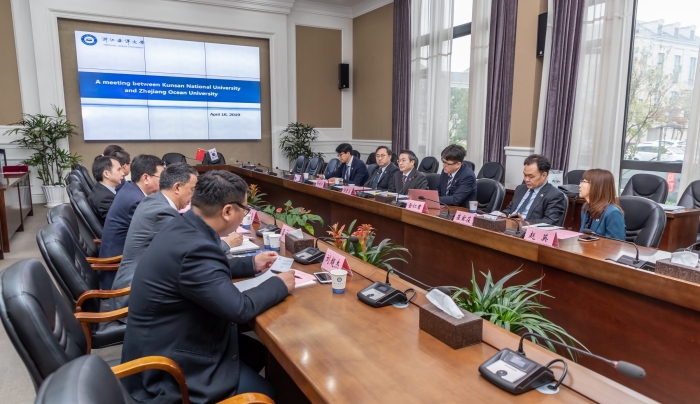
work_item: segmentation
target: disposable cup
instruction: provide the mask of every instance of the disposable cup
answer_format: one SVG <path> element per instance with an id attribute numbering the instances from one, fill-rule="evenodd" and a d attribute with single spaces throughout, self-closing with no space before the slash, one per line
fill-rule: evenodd
<path id="1" fill-rule="evenodd" d="M 270 250 L 275 251 L 280 251 L 281 234 L 271 234 L 267 237 L 269 237 L 270 245 Z"/>
<path id="2" fill-rule="evenodd" d="M 243 227 L 245 229 L 250 229 L 253 219 L 252 220 L 252 216 L 250 213 L 243 217 L 241 227 Z"/>
<path id="3" fill-rule="evenodd" d="M 273 232 L 263 232 L 262 235 L 263 236 L 264 246 L 266 249 L 270 249 L 270 237 L 268 237 L 272 234 L 276 234 Z"/>
<path id="4" fill-rule="evenodd" d="M 347 277 L 348 271 L 340 269 L 336 269 L 331 271 L 332 283 L 332 289 L 334 294 L 341 294 L 345 292 Z"/>
<path id="5" fill-rule="evenodd" d="M 469 204 L 469 208 L 471 213 L 476 213 L 478 206 L 478 201 L 470 201 Z"/>

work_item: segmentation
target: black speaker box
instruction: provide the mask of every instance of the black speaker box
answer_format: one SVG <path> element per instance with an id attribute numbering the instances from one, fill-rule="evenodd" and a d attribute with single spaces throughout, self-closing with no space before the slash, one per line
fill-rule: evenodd
<path id="1" fill-rule="evenodd" d="M 537 44 L 536 51 L 536 57 L 541 59 L 544 55 L 545 45 L 546 36 L 547 20 L 547 13 L 543 13 L 538 16 Z"/>
<path id="2" fill-rule="evenodd" d="M 349 88 L 349 64 L 345 64 L 341 63 L 340 65 L 339 63 L 339 68 L 338 85 L 339 89 L 345 89 Z"/>

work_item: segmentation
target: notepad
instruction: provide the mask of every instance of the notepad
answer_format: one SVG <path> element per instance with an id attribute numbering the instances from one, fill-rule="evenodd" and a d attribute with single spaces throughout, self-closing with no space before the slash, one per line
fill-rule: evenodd
<path id="1" fill-rule="evenodd" d="M 316 279 L 313 275 L 300 271 L 296 270 L 294 271 L 295 279 L 295 287 L 298 288 L 312 285 L 316 284 Z"/>
<path id="2" fill-rule="evenodd" d="M 249 239 L 245 238 L 244 239 L 241 245 L 236 247 L 232 247 L 230 250 L 231 255 L 232 254 L 237 254 L 249 252 L 257 250 L 261 248 L 256 244 L 252 242 Z"/>

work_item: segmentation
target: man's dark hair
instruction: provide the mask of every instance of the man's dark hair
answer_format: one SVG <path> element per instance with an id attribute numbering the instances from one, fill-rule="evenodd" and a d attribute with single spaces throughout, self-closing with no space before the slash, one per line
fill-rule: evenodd
<path id="1" fill-rule="evenodd" d="M 125 165 L 126 164 L 130 164 L 131 160 L 130 155 L 129 153 L 123 150 L 119 150 L 110 154 L 109 157 L 112 157 L 118 160 L 121 166 Z"/>
<path id="2" fill-rule="evenodd" d="M 244 206 L 248 187 L 247 183 L 237 175 L 228 171 L 218 170 L 213 170 L 207 172 L 199 177 L 191 202 L 192 206 L 197 207 L 205 217 L 211 217 L 219 213 L 225 205 L 233 202 L 237 202 Z"/>
<path id="3" fill-rule="evenodd" d="M 524 166 L 533 165 L 531 164 L 536 164 L 539 171 L 541 172 L 545 172 L 549 173 L 551 168 L 551 164 L 549 160 L 545 157 L 541 155 L 536 154 L 532 154 L 526 158 L 524 162 Z"/>
<path id="4" fill-rule="evenodd" d="M 414 168 L 417 168 L 419 163 L 419 161 L 415 153 L 410 150 L 402 150 L 399 154 L 399 155 L 403 154 L 407 154 L 409 156 L 409 160 L 414 162 Z"/>
<path id="5" fill-rule="evenodd" d="M 446 161 L 455 163 L 463 161 L 466 155 L 466 151 L 461 145 L 451 144 L 444 149 L 441 153 L 441 158 Z"/>
<path id="6" fill-rule="evenodd" d="M 190 181 L 190 176 L 193 175 L 197 176 L 197 171 L 192 167 L 186 163 L 171 163 L 160 173 L 160 190 L 170 190 L 176 183 L 185 184 Z"/>
<path id="7" fill-rule="evenodd" d="M 379 152 L 379 150 L 384 149 L 386 149 L 387 153 L 387 154 L 390 158 L 392 154 L 390 148 L 386 146 L 380 146 L 376 148 L 375 154 Z"/>
<path id="8" fill-rule="evenodd" d="M 113 161 L 117 161 L 116 158 L 108 156 L 98 156 L 94 161 L 92 167 L 92 174 L 96 181 L 101 182 L 103 181 L 103 173 L 105 170 L 110 171 L 113 165 Z"/>
<path id="9" fill-rule="evenodd" d="M 351 153 L 353 150 L 352 146 L 348 143 L 342 143 L 338 145 L 336 149 L 336 153 Z"/>
<path id="10" fill-rule="evenodd" d="M 138 183 L 143 175 L 143 174 L 147 174 L 151 176 L 155 175 L 157 171 L 157 166 L 164 166 L 162 159 L 156 156 L 150 155 L 137 155 L 134 159 L 131 165 L 131 177 L 133 182 Z"/>
<path id="11" fill-rule="evenodd" d="M 122 151 L 124 150 L 121 146 L 117 145 L 109 145 L 107 146 L 106 146 L 103 152 L 103 156 L 109 156 L 115 152 L 118 151 Z"/>

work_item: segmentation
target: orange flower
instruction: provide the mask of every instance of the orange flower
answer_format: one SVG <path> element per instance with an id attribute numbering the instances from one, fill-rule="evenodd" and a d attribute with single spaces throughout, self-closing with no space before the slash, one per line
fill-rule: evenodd
<path id="1" fill-rule="evenodd" d="M 342 238 L 345 225 L 341 226 L 343 227 L 338 228 L 339 223 L 337 223 L 332 226 L 328 226 L 331 230 L 326 232 L 334 238 L 334 242 L 336 246 L 337 247 L 343 249 L 344 244 L 344 240 Z"/>
<path id="2" fill-rule="evenodd" d="M 282 208 L 277 208 L 275 212 L 277 213 L 281 213 L 282 212 Z"/>
<path id="3" fill-rule="evenodd" d="M 362 252 L 366 252 L 367 248 L 367 241 L 372 234 L 375 229 L 369 224 L 364 224 L 358 227 L 358 229 L 352 235 L 357 237 L 361 246 Z"/>

